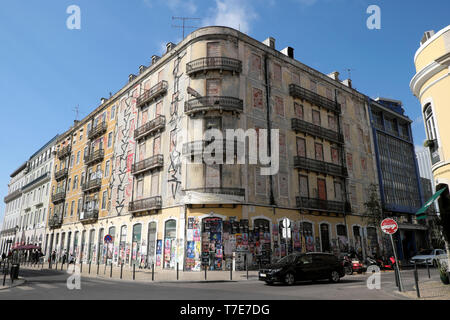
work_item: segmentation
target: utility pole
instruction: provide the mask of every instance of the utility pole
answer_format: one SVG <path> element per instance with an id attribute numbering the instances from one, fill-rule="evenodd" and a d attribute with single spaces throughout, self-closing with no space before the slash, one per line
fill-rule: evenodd
<path id="1" fill-rule="evenodd" d="M 187 26 L 186 23 L 187 20 L 200 20 L 200 18 L 181 17 L 174 17 L 173 15 L 172 20 L 182 20 L 182 25 L 172 25 L 173 28 L 180 28 L 182 29 L 183 37 L 182 39 L 186 38 L 185 37 L 185 29 L 191 28 L 194 29 L 198 27 L 196 26 Z"/>

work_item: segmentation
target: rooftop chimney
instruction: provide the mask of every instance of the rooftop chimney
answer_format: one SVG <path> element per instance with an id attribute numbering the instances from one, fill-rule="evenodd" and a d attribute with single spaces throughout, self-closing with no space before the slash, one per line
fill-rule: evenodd
<path id="1" fill-rule="evenodd" d="M 267 38 L 267 39 L 263 41 L 263 45 L 264 44 L 268 46 L 273 49 L 275 49 L 275 39 L 272 37 L 271 37 Z"/>
<path id="2" fill-rule="evenodd" d="M 294 48 L 290 47 L 287 47 L 280 52 L 282 53 L 290 58 L 294 58 Z"/>
<path id="3" fill-rule="evenodd" d="M 348 87 L 351 88 L 352 88 L 352 81 L 351 79 L 347 79 L 343 81 L 342 80 L 342 84 L 343 84 Z"/>
<path id="4" fill-rule="evenodd" d="M 425 32 L 423 37 L 421 41 L 421 45 L 422 45 L 432 37 L 435 33 L 435 31 L 434 30 L 430 30 Z"/>
<path id="5" fill-rule="evenodd" d="M 152 57 L 152 61 L 151 59 L 152 63 L 150 64 L 154 65 L 160 58 L 159 56 L 155 55 L 153 55 Z"/>
<path id="6" fill-rule="evenodd" d="M 335 71 L 329 74 L 327 75 L 334 80 L 339 81 L 339 72 Z"/>
<path id="7" fill-rule="evenodd" d="M 146 66 L 142 65 L 139 67 L 139 74 L 141 74 L 148 68 Z"/>
<path id="8" fill-rule="evenodd" d="M 137 76 L 133 74 L 130 74 L 129 77 L 129 82 L 133 81 Z"/>
<path id="9" fill-rule="evenodd" d="M 101 100 L 101 104 L 104 104 L 107 100 L 107 99 L 102 97 Z"/>
<path id="10" fill-rule="evenodd" d="M 167 51 L 165 52 L 167 53 L 171 51 L 176 45 L 174 43 L 170 42 L 166 44 Z"/>

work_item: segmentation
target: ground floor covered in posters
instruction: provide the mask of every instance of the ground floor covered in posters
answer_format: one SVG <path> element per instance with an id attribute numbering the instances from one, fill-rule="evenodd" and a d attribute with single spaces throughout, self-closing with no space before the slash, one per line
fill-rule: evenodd
<path id="1" fill-rule="evenodd" d="M 234 257 L 236 270 L 244 270 L 246 261 L 251 269 L 271 262 L 293 252 L 330 252 L 335 254 L 356 252 L 362 256 L 374 255 L 382 249 L 382 237 L 377 228 L 365 226 L 363 218 L 356 215 L 340 215 L 331 213 L 301 212 L 297 209 L 288 209 L 265 206 L 244 205 L 202 206 L 193 205 L 164 208 L 153 213 L 139 216 L 129 215 L 99 219 L 95 224 L 70 224 L 48 231 L 45 237 L 45 249 L 47 256 L 55 250 L 58 259 L 66 252 L 84 263 L 93 263 L 136 264 L 142 267 L 151 268 L 152 263 L 157 268 L 175 269 L 178 262 L 179 269 L 199 271 L 206 266 L 211 270 L 229 270 Z M 111 236 L 111 242 L 105 243 L 105 235 Z"/>

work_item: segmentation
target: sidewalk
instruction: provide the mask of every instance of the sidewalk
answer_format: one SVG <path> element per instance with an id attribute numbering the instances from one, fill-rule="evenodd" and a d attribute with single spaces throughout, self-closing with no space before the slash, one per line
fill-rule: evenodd
<path id="1" fill-rule="evenodd" d="M 445 285 L 440 281 L 429 280 L 431 281 L 425 281 L 419 283 L 420 298 L 417 298 L 417 294 L 414 287 L 414 291 L 401 292 L 397 293 L 412 299 L 423 300 L 450 300 L 450 285 Z"/>
<path id="2" fill-rule="evenodd" d="M 207 271 L 205 281 L 205 271 L 178 271 L 178 281 L 177 278 L 177 270 L 163 270 L 159 268 L 155 270 L 152 281 L 152 269 L 143 269 L 135 268 L 135 281 L 144 282 L 214 282 L 247 281 L 247 271 L 233 271 L 230 277 L 230 271 Z M 121 276 L 121 267 L 113 266 L 111 274 L 111 266 L 99 265 L 91 265 L 90 272 L 89 271 L 89 265 L 83 264 L 82 271 L 79 264 L 75 265 L 81 273 L 82 277 L 98 278 L 116 280 L 133 281 L 133 268 L 128 266 L 124 266 L 122 272 L 122 279 Z M 248 271 L 248 280 L 258 280 L 258 271 Z M 33 270 L 40 270 L 41 266 L 37 267 L 21 266 L 21 268 Z M 63 271 L 67 272 L 67 264 L 63 266 L 63 270 L 61 270 L 61 264 L 58 264 L 58 271 Z M 48 271 L 48 264 L 46 264 L 43 269 Z M 55 270 L 55 265 L 53 265 L 51 270 Z M 73 264 L 69 267 L 73 268 Z"/>
<path id="3" fill-rule="evenodd" d="M 0 290 L 5 290 L 14 287 L 22 285 L 27 281 L 24 279 L 19 277 L 19 279 L 15 280 L 14 281 L 12 285 L 11 284 L 10 278 L 8 275 L 5 282 L 5 286 L 3 286 L 3 274 L 0 281 Z"/>

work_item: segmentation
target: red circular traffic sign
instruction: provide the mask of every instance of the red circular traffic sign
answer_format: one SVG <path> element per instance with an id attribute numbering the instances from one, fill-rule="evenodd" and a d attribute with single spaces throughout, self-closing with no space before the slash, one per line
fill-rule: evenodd
<path id="1" fill-rule="evenodd" d="M 384 220 L 383 220 L 381 224 L 381 228 L 384 233 L 389 234 L 391 235 L 396 233 L 398 229 L 398 225 L 395 220 L 391 219 L 392 218 L 388 218 Z"/>

